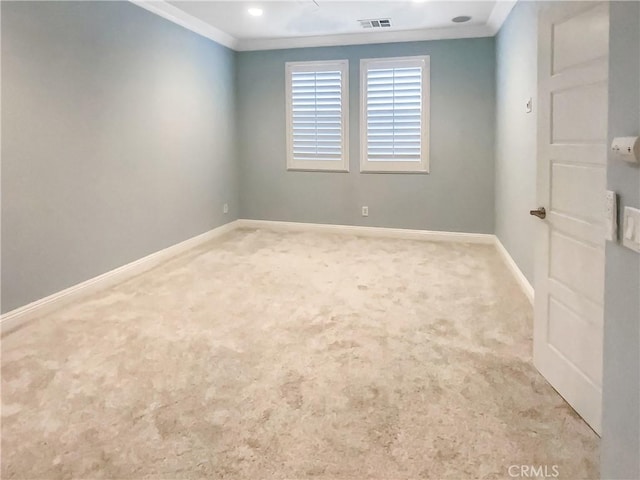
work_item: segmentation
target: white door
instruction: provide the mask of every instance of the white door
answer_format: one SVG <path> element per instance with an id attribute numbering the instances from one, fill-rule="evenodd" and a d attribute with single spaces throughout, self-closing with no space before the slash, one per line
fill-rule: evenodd
<path id="1" fill-rule="evenodd" d="M 540 372 L 598 434 L 601 429 L 604 274 L 604 195 L 606 184 L 609 7 L 607 3 L 581 2 L 562 2 L 549 5 L 540 11 L 538 35 L 538 163 L 537 194 L 539 206 L 546 210 L 546 218 L 540 220 L 536 257 L 534 343 L 534 363 Z"/>

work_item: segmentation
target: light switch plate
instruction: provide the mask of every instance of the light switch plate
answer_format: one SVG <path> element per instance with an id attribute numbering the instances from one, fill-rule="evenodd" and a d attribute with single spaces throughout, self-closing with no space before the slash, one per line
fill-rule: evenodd
<path id="1" fill-rule="evenodd" d="M 640 209 L 625 207 L 623 215 L 622 237 L 624 246 L 639 253 L 640 253 Z"/>
<path id="2" fill-rule="evenodd" d="M 531 113 L 533 109 L 533 101 L 531 97 L 527 99 L 525 106 L 525 113 Z"/>

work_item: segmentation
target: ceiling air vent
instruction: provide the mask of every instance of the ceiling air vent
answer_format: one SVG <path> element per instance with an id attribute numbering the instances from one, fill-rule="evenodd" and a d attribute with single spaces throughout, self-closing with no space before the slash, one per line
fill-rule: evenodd
<path id="1" fill-rule="evenodd" d="M 366 29 L 373 28 L 383 28 L 391 26 L 390 19 L 366 19 L 362 20 L 358 20 L 361 26 Z"/>

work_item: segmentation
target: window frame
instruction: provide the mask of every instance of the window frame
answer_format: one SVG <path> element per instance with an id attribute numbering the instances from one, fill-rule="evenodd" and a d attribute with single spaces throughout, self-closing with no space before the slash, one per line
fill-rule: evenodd
<path id="1" fill-rule="evenodd" d="M 428 174 L 430 170 L 429 156 L 430 144 L 430 55 L 414 56 L 379 58 L 360 59 L 360 173 L 394 173 L 417 174 Z M 367 87 L 368 73 L 369 69 L 388 68 L 415 67 L 418 66 L 422 69 L 421 112 L 421 129 L 420 133 L 421 145 L 420 161 L 368 161 L 368 130 L 367 101 L 368 91 Z"/>
<path id="2" fill-rule="evenodd" d="M 349 173 L 349 114 L 348 110 L 349 104 L 349 69 L 348 60 L 316 61 L 286 62 L 285 67 L 286 133 L 286 171 L 333 172 Z M 311 72 L 332 71 L 339 70 L 341 74 L 341 140 L 342 154 L 340 160 L 295 160 L 293 150 L 292 72 Z"/>

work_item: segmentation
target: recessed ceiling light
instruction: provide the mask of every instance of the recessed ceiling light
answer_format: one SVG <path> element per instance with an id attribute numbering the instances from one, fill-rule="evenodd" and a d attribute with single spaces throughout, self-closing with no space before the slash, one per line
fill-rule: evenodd
<path id="1" fill-rule="evenodd" d="M 255 16 L 257 17 L 262 15 L 263 14 L 263 10 L 261 8 L 253 7 L 247 10 L 250 15 Z"/>
<path id="2" fill-rule="evenodd" d="M 471 18 L 470 16 L 457 16 L 452 19 L 452 22 L 457 23 L 463 23 L 467 22 L 472 19 Z"/>

